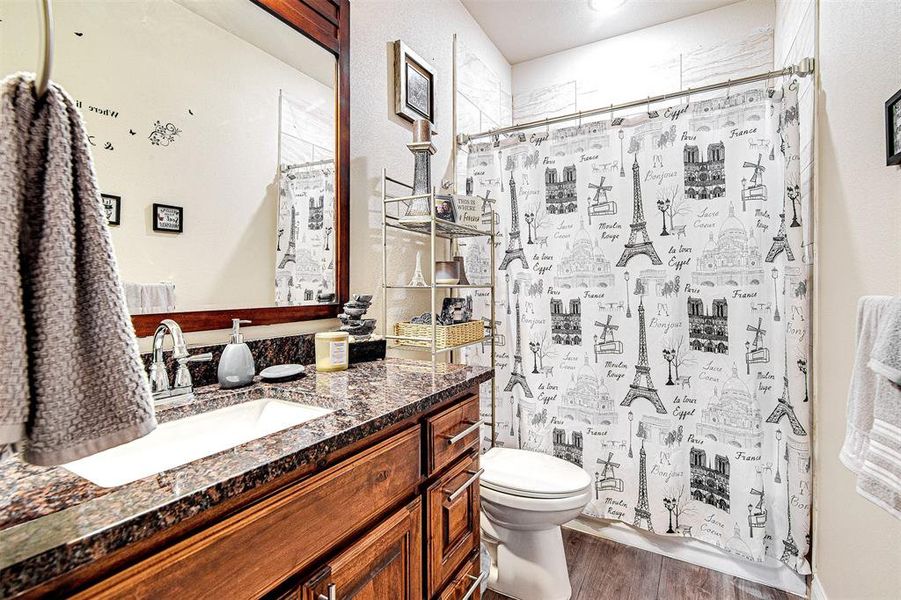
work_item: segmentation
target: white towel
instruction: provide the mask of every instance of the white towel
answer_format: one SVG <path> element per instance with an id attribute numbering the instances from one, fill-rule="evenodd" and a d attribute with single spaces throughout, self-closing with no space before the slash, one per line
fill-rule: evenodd
<path id="1" fill-rule="evenodd" d="M 42 100 L 36 102 L 33 74 L 16 74 L 0 83 L 0 259 L 0 397 L 0 443 L 22 446 L 24 460 L 41 465 L 63 464 L 147 434 L 156 426 L 149 386 L 143 369 L 117 269 L 111 241 L 104 217 L 84 124 L 72 98 L 52 82 Z"/>
<path id="2" fill-rule="evenodd" d="M 174 284 L 165 282 L 156 284 L 144 284 L 142 287 L 142 304 L 143 314 L 150 314 L 167 312 L 171 312 L 175 310 L 175 291 Z"/>
<path id="3" fill-rule="evenodd" d="M 894 379 L 901 371 L 901 299 L 882 296 L 862 297 L 858 304 L 857 351 L 849 394 L 846 439 L 840 454 L 841 461 L 858 475 L 857 490 L 861 495 L 891 513 L 897 518 L 901 518 L 901 385 Z"/>

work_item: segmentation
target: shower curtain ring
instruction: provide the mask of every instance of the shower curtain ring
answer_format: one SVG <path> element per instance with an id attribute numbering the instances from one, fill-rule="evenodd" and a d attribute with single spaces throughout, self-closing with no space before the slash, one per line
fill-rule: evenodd
<path id="1" fill-rule="evenodd" d="M 727 80 L 727 101 L 731 96 L 731 78 Z"/>
<path id="2" fill-rule="evenodd" d="M 549 118 L 547 117 L 545 117 L 545 127 L 546 133 L 549 137 Z"/>
<path id="3" fill-rule="evenodd" d="M 687 90 L 687 104 L 690 104 L 691 100 L 692 87 L 688 87 Z"/>
<path id="4" fill-rule="evenodd" d="M 582 124 L 582 111 L 578 111 L 578 128 L 581 128 Z"/>
<path id="5" fill-rule="evenodd" d="M 646 106 L 646 112 L 649 118 L 651 116 L 650 107 L 650 96 L 647 97 Z"/>

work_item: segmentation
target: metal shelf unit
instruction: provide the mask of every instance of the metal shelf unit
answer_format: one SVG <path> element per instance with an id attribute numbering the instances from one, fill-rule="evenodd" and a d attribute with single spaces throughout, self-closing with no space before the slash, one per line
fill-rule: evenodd
<path id="1" fill-rule="evenodd" d="M 413 195 L 389 195 L 388 188 L 390 183 L 412 193 L 413 187 L 405 182 L 389 177 L 383 168 L 381 185 L 382 203 L 382 323 L 384 338 L 389 341 L 404 341 L 429 342 L 429 347 L 394 344 L 391 348 L 409 351 L 430 352 L 433 369 L 437 366 L 439 356 L 474 345 L 490 341 L 490 362 L 492 370 L 496 368 L 495 259 L 496 220 L 493 208 L 490 213 L 490 229 L 485 230 L 440 219 L 435 214 L 435 188 L 429 194 Z M 437 304 L 439 292 L 459 289 L 489 289 L 490 313 L 489 335 L 467 343 L 445 348 L 436 348 Z M 490 283 L 457 285 L 435 284 L 438 240 L 446 240 L 452 243 L 464 238 L 484 238 L 488 245 Z M 430 282 L 429 286 L 389 285 L 387 281 L 388 265 L 388 229 L 398 230 L 429 237 L 429 260 Z M 431 337 L 400 336 L 389 333 L 392 329 L 388 321 L 388 295 L 390 290 L 421 290 L 430 292 Z M 389 207 L 399 207 L 414 200 L 429 199 L 430 215 L 417 222 L 404 221 L 399 216 L 389 214 Z M 491 383 L 491 444 L 493 447 L 496 439 L 496 385 L 493 377 Z"/>

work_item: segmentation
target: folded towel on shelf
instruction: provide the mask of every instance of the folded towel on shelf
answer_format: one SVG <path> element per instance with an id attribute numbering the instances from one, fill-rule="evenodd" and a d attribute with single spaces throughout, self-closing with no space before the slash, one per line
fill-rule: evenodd
<path id="1" fill-rule="evenodd" d="M 861 495 L 891 513 L 897 518 L 901 518 L 901 382 L 894 378 L 901 372 L 901 299 L 884 296 L 862 297 L 858 304 L 857 351 L 849 394 L 846 439 L 840 454 L 841 461 L 858 475 L 857 490 Z"/>
<path id="2" fill-rule="evenodd" d="M 19 73 L 0 82 L 0 282 L 7 293 L 0 294 L 0 418 L 0 445 L 15 444 L 26 461 L 43 466 L 68 462 L 132 440 L 150 432 L 156 425 L 149 387 L 140 358 L 104 217 L 83 121 L 71 97 L 55 84 L 51 84 L 42 100 L 35 100 L 34 75 Z"/>

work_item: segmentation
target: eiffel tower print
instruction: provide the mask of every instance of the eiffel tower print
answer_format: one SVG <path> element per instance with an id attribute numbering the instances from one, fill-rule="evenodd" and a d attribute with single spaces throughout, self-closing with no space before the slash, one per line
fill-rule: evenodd
<path id="1" fill-rule="evenodd" d="M 794 409 L 790 402 L 789 393 L 789 384 L 788 377 L 787 356 L 786 358 L 785 373 L 783 379 L 784 386 L 782 395 L 778 400 L 777 405 L 766 420 L 769 423 L 778 424 L 783 417 L 787 417 L 791 426 L 793 433 L 799 436 L 806 436 L 807 434 L 805 430 L 796 416 Z"/>
<path id="2" fill-rule="evenodd" d="M 514 283 L 513 293 L 516 297 L 515 305 L 516 325 L 516 348 L 514 356 L 514 364 L 509 381 L 505 388 L 504 392 L 511 392 L 516 385 L 520 385 L 525 396 L 529 399 L 533 397 L 522 368 L 521 335 L 520 289 L 520 283 L 517 279 Z M 511 178 L 511 186 L 514 185 Z"/>
<path id="3" fill-rule="evenodd" d="M 790 474 L 790 460 L 789 445 L 786 443 L 785 456 L 786 466 L 785 470 L 786 474 L 786 490 L 787 512 L 787 535 L 783 542 L 784 547 L 780 560 L 792 568 L 795 568 L 799 554 L 798 548 L 793 539 L 791 531 L 791 507 L 790 482 L 789 478 Z"/>
<path id="4" fill-rule="evenodd" d="M 641 195 L 639 167 L 636 152 L 633 167 L 633 220 L 630 226 L 631 230 L 629 241 L 625 245 L 624 251 L 616 266 L 623 267 L 635 256 L 644 254 L 649 257 L 653 265 L 661 265 L 662 262 L 655 250 L 647 232 Z"/>
<path id="5" fill-rule="evenodd" d="M 793 253 L 787 239 L 785 225 L 785 214 L 784 211 L 780 214 L 780 227 L 777 235 L 773 237 L 773 243 L 764 261 L 772 263 L 778 255 L 784 251 L 786 255 L 787 260 L 794 261 Z"/>
<path id="6" fill-rule="evenodd" d="M 644 439 L 642 439 L 642 443 L 639 454 L 640 458 L 639 463 L 639 495 L 637 507 L 635 509 L 633 525 L 639 527 L 642 521 L 646 521 L 648 531 L 654 532 L 650 514 L 647 490 L 646 463 L 646 453 L 644 447 Z"/>
<path id="7" fill-rule="evenodd" d="M 296 264 L 296 214 L 295 207 L 291 206 L 291 222 L 289 234 L 288 246 L 278 266 L 279 269 L 284 269 L 289 262 L 292 262 Z"/>
<path id="8" fill-rule="evenodd" d="M 635 376 L 625 399 L 621 402 L 621 406 L 630 406 L 635 399 L 642 398 L 646 399 L 653 404 L 658 414 L 667 414 L 667 411 L 660 399 L 657 392 L 651 380 L 648 359 L 645 326 L 645 310 L 643 306 L 643 297 L 641 297 L 640 304 L 638 308 L 639 322 L 639 355 L 635 370 Z"/>
<path id="9" fill-rule="evenodd" d="M 511 215 L 512 225 L 509 237 L 508 246 L 506 250 L 499 269 L 504 271 L 515 260 L 521 260 L 524 269 L 529 269 L 520 239 L 520 232 L 518 206 L 515 183 L 512 171 L 509 184 L 511 201 Z"/>

